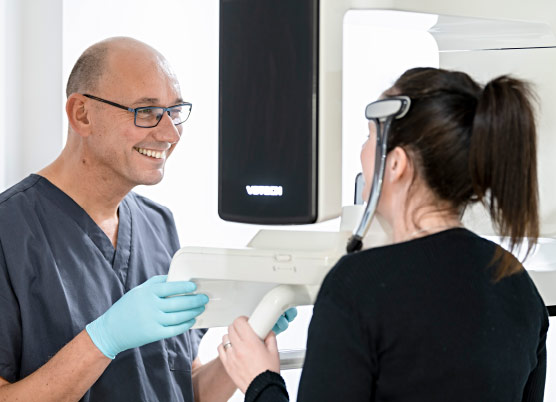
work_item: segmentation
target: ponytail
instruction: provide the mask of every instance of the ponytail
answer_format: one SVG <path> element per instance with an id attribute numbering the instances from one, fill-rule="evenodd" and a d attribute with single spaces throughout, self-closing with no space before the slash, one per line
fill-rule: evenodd
<path id="1" fill-rule="evenodd" d="M 535 117 L 532 102 L 535 96 L 526 82 L 506 76 L 502 76 L 489 82 L 484 89 L 479 99 L 473 123 L 470 144 L 470 172 L 474 193 L 487 209 L 494 224 L 501 236 L 509 238 L 510 252 L 520 248 L 524 238 L 528 239 L 526 257 L 535 246 L 539 233 L 537 170 Z M 510 254 L 499 252 L 495 258 L 500 264 L 496 275 L 498 279 L 512 274 L 520 270 L 520 265 Z"/>

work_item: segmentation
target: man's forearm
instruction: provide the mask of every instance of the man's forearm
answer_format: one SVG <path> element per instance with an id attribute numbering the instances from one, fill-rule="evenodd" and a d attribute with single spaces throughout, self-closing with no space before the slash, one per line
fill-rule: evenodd
<path id="1" fill-rule="evenodd" d="M 43 366 L 20 381 L 13 383 L 0 379 L 0 402 L 16 401 L 67 402 L 78 401 L 96 381 L 112 360 L 103 355 L 98 348 L 94 345 L 86 331 L 82 331 Z"/>
<path id="2" fill-rule="evenodd" d="M 219 358 L 217 358 L 193 370 L 192 374 L 195 397 L 195 402 L 227 402 L 238 388 L 236 386 L 227 374 Z"/>

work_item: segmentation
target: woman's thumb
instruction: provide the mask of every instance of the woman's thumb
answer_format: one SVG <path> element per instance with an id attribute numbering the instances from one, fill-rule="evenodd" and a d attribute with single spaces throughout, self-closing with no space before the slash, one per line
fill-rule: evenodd
<path id="1" fill-rule="evenodd" d="M 265 345 L 267 348 L 269 352 L 277 353 L 278 351 L 276 337 L 274 331 L 271 331 L 265 339 Z"/>

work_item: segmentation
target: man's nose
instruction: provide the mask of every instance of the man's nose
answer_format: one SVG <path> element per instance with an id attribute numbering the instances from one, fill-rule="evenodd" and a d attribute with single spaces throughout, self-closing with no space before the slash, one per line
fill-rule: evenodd
<path id="1" fill-rule="evenodd" d="M 180 132 L 178 128 L 173 122 L 170 116 L 169 112 L 165 112 L 156 128 L 157 129 L 154 135 L 157 140 L 163 142 L 167 142 L 171 144 L 177 143 L 181 136 Z"/>

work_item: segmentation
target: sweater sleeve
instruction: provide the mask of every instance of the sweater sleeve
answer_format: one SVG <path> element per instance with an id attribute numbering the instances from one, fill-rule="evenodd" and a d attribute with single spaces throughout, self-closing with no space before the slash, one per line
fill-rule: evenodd
<path id="1" fill-rule="evenodd" d="M 544 324 L 539 343 L 539 347 L 537 353 L 537 364 L 530 374 L 524 389 L 522 401 L 525 402 L 542 402 L 544 399 L 544 394 L 547 364 L 547 357 L 546 342 L 548 327 L 548 315 L 546 315 Z"/>
<path id="2" fill-rule="evenodd" d="M 308 346 L 298 394 L 298 401 L 346 401 L 355 402 L 372 400 L 375 380 L 372 374 L 375 370 L 368 340 L 362 325 L 358 310 L 354 300 L 354 290 L 342 272 L 335 268 L 327 277 L 323 284 L 315 305 L 312 319 L 309 329 L 307 342 Z"/>
<path id="3" fill-rule="evenodd" d="M 253 381 L 252 381 L 247 390 L 245 396 L 245 402 L 285 402 L 289 401 L 289 398 L 283 378 L 277 373 L 268 370 L 258 375 Z"/>

